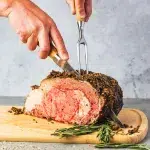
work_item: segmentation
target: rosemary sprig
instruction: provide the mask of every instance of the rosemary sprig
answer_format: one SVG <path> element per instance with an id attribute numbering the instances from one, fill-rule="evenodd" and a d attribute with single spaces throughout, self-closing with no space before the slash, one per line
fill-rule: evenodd
<path id="1" fill-rule="evenodd" d="M 75 125 L 74 127 L 68 128 L 57 129 L 52 135 L 62 137 L 60 138 L 64 137 L 77 136 L 89 134 L 97 131 L 98 133 L 97 135 L 98 139 L 104 143 L 109 143 L 112 136 L 113 136 L 113 132 L 111 128 L 111 122 L 106 121 L 105 123 L 101 124 L 96 123 L 89 125 L 81 125 L 83 126 Z"/>
<path id="2" fill-rule="evenodd" d="M 94 147 L 98 148 L 102 148 L 100 149 L 105 148 L 113 148 L 117 149 L 122 148 L 126 148 L 140 150 L 150 150 L 150 146 L 149 148 L 146 144 L 115 144 L 111 143 L 113 144 L 98 144 Z"/>
<path id="3" fill-rule="evenodd" d="M 94 124 L 90 125 L 86 125 L 82 126 L 76 125 L 74 127 L 68 128 L 57 129 L 52 135 L 61 137 L 62 139 L 62 137 L 77 136 L 88 134 L 92 133 L 99 130 L 100 126 L 96 125 L 92 125 Z"/>
<path id="4" fill-rule="evenodd" d="M 111 138 L 113 137 L 114 133 L 111 128 L 111 127 L 110 123 L 106 122 L 106 123 L 100 126 L 97 136 L 99 138 L 99 142 L 100 141 L 104 143 L 109 143 Z"/>
<path id="5" fill-rule="evenodd" d="M 89 134 L 97 131 L 98 132 L 97 137 L 101 143 L 96 145 L 95 147 L 98 148 L 113 148 L 117 149 L 122 148 L 126 148 L 140 150 L 150 150 L 150 148 L 145 144 L 116 144 L 110 143 L 110 139 L 112 138 L 115 133 L 115 131 L 113 131 L 113 122 L 109 121 L 106 121 L 102 123 L 94 123 L 90 125 L 81 125 L 83 126 L 76 125 L 70 128 L 66 128 L 58 129 L 51 135 L 62 137 L 66 137 L 77 136 Z"/>

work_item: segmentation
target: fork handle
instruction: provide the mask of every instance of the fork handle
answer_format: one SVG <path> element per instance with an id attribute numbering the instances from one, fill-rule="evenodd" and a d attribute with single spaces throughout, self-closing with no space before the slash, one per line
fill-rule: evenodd
<path id="1" fill-rule="evenodd" d="M 84 19 L 79 16 L 79 14 L 76 14 L 76 20 L 79 21 L 86 21 Z"/>

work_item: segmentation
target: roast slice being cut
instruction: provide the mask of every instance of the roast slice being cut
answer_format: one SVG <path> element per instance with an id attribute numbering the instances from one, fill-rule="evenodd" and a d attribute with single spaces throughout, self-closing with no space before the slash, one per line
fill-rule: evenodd
<path id="1" fill-rule="evenodd" d="M 32 86 L 32 90 L 28 95 L 25 102 L 25 111 L 24 109 L 25 114 L 31 115 L 42 118 L 51 119 L 57 121 L 66 123 L 83 125 L 92 123 L 97 120 L 105 117 L 109 117 L 111 108 L 117 115 L 122 108 L 123 104 L 123 96 L 122 91 L 116 80 L 110 77 L 100 73 L 96 73 L 90 72 L 87 75 L 84 70 L 81 72 L 81 76 L 79 77 L 72 73 L 52 71 L 48 77 L 41 82 L 40 86 Z"/>

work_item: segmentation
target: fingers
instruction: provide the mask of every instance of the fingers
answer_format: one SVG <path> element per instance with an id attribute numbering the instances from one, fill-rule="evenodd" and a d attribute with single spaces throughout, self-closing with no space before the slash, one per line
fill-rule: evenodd
<path id="1" fill-rule="evenodd" d="M 75 4 L 76 12 L 77 20 L 85 20 L 86 15 L 85 8 L 85 0 L 75 0 Z"/>
<path id="2" fill-rule="evenodd" d="M 88 21 L 90 16 L 91 16 L 92 12 L 92 0 L 86 0 L 85 2 L 85 6 L 86 16 L 85 21 L 87 22 Z"/>
<path id="3" fill-rule="evenodd" d="M 18 26 L 16 26 L 16 21 L 14 24 L 15 29 L 23 30 L 25 33 L 26 34 L 20 35 L 20 38 L 23 43 L 27 43 L 28 48 L 31 50 L 33 50 L 37 48 L 35 47 L 39 44 L 40 49 L 39 52 L 39 56 L 41 59 L 45 59 L 48 55 L 50 51 L 50 41 L 52 40 L 54 43 L 58 51 L 58 53 L 63 60 L 67 60 L 69 57 L 62 38 L 61 35 L 52 19 L 43 11 L 30 1 L 22 0 L 21 2 L 19 1 L 16 2 L 21 3 L 21 5 L 23 9 L 23 12 L 20 6 L 20 9 L 16 12 L 18 13 L 14 13 L 14 18 L 13 18 L 11 14 L 10 18 L 12 21 L 17 15 Z M 74 13 L 75 7 L 74 3 L 70 3 L 71 8 L 73 13 Z M 19 13 L 22 12 L 22 14 Z M 32 34 L 35 33 L 35 35 Z"/>
<path id="4" fill-rule="evenodd" d="M 75 1 L 73 0 L 66 0 L 66 2 L 67 2 L 71 9 L 71 12 L 74 16 L 76 14 L 75 5 Z"/>
<path id="5" fill-rule="evenodd" d="M 18 34 L 20 39 L 23 43 L 27 43 L 27 41 L 30 35 L 20 31 L 15 32 Z"/>
<path id="6" fill-rule="evenodd" d="M 66 1 L 69 5 L 71 9 L 72 14 L 76 14 L 77 20 L 83 21 L 87 22 L 89 19 L 92 13 L 92 0 L 66 0 Z"/>
<path id="7" fill-rule="evenodd" d="M 48 55 L 50 50 L 50 43 L 49 32 L 48 32 L 44 29 L 43 29 L 39 32 L 38 39 L 39 45 L 40 47 L 39 56 L 42 60 L 43 59 L 47 58 Z"/>
<path id="8" fill-rule="evenodd" d="M 36 49 L 38 43 L 37 36 L 33 34 L 28 38 L 27 43 L 27 45 L 30 51 L 31 50 L 32 51 Z"/>
<path id="9" fill-rule="evenodd" d="M 51 32 L 50 30 L 51 36 L 51 37 L 58 51 L 58 53 L 61 58 L 61 59 L 66 60 L 70 59 L 69 58 L 68 52 L 67 51 L 63 40 L 60 33 L 57 28 L 55 24 L 53 23 L 51 27 Z"/>
<path id="10" fill-rule="evenodd" d="M 51 18 L 43 11 L 41 11 L 41 9 L 33 3 L 30 5 L 30 2 L 28 1 L 24 1 L 24 3 L 25 3 L 31 6 L 32 8 L 31 10 L 34 15 L 42 21 L 42 22 L 46 28 L 49 28 L 49 31 L 41 31 L 39 35 L 38 33 L 38 41 L 40 49 L 39 54 L 40 58 L 45 59 L 48 55 L 50 51 L 50 44 L 51 40 L 53 41 L 58 51 L 59 56 L 60 54 L 61 59 L 67 60 L 69 57 L 66 49 L 62 38 L 61 35 L 58 30 L 55 24 Z M 74 0 L 71 0 L 74 2 L 70 3 L 72 2 L 68 3 L 70 4 L 72 13 L 76 12 L 75 11 L 75 9 Z M 40 16 L 39 14 L 40 12 Z"/>

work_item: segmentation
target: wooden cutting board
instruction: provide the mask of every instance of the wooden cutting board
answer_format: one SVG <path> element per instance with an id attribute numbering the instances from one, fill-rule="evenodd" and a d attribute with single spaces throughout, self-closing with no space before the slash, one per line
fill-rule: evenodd
<path id="1" fill-rule="evenodd" d="M 56 129 L 61 128 L 67 127 L 71 126 L 66 124 L 55 122 L 48 122 L 47 120 L 21 114 L 22 115 L 14 115 L 10 113 L 8 113 L 8 110 L 12 107 L 10 106 L 0 106 L 0 141 L 13 141 L 34 142 L 39 142 L 70 143 L 89 143 L 94 144 L 99 143 L 99 141 L 96 137 L 97 133 L 95 133 L 88 135 L 84 135 L 76 137 L 66 138 L 61 138 L 54 136 L 51 135 Z M 124 123 L 134 127 L 140 126 L 139 128 L 139 132 L 131 135 L 125 135 L 117 134 L 113 137 L 112 142 L 117 143 L 138 143 L 142 141 L 145 137 L 148 131 L 148 121 L 146 116 L 142 111 L 135 109 L 128 108 L 124 108 L 120 113 L 119 116 L 120 120 Z"/>

